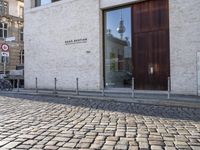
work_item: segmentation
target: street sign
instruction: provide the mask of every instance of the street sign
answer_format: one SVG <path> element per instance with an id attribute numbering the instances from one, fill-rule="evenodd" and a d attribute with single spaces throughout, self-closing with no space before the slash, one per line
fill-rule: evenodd
<path id="1" fill-rule="evenodd" d="M 8 57 L 9 57 L 9 52 L 1 52 L 1 56 Z"/>
<path id="2" fill-rule="evenodd" d="M 9 51 L 9 46 L 8 45 L 4 43 L 4 44 L 1 45 L 1 47 L 2 51 L 6 52 Z"/>
<path id="3" fill-rule="evenodd" d="M 4 40 L 7 42 L 11 42 L 16 40 L 16 38 L 14 37 L 8 37 Z"/>
<path id="4" fill-rule="evenodd" d="M 9 74 L 12 76 L 23 76 L 24 72 L 23 70 L 10 70 Z"/>

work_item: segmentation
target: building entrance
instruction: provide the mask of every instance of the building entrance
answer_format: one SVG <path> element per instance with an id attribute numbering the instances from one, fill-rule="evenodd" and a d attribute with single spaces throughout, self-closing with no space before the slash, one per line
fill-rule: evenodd
<path id="1" fill-rule="evenodd" d="M 135 80 L 135 89 L 142 90 L 167 90 L 167 80 L 170 73 L 169 64 L 169 19 L 168 0 L 149 0 L 134 4 L 128 7 L 120 8 L 112 10 L 105 11 L 104 16 L 104 32 L 104 49 L 105 67 L 104 71 L 105 75 L 105 87 L 115 87 L 119 88 L 124 87 L 131 87 L 131 80 L 133 76 Z"/>

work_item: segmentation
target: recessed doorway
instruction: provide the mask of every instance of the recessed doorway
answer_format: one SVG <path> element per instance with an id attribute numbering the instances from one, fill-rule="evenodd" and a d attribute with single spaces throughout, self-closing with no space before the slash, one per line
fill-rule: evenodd
<path id="1" fill-rule="evenodd" d="M 104 70 L 105 86 L 115 88 L 126 88 L 131 87 L 132 79 L 133 77 L 135 81 L 135 89 L 140 90 L 167 90 L 167 81 L 170 74 L 169 55 L 169 17 L 168 0 L 149 0 L 137 3 L 128 6 L 104 11 Z"/>

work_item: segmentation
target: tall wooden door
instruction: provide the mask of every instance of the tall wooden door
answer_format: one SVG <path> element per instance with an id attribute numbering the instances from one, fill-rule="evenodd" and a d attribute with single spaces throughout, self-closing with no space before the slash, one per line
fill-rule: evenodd
<path id="1" fill-rule="evenodd" d="M 167 83 L 168 77 L 170 73 L 169 56 L 169 17 L 168 0 L 148 0 L 143 2 L 134 4 L 132 7 L 132 19 L 133 29 L 132 33 L 133 51 L 133 75 L 135 79 L 135 88 L 141 90 L 167 90 Z"/>

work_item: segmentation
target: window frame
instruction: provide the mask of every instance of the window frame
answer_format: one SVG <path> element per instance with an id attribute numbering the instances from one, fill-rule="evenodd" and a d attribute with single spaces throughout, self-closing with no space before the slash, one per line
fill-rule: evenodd
<path id="1" fill-rule="evenodd" d="M 9 14 L 9 3 L 6 1 L 0 1 L 0 15 L 5 15 Z"/>
<path id="2" fill-rule="evenodd" d="M 8 36 L 8 23 L 0 22 L 1 25 L 2 23 L 2 27 L 0 27 L 0 32 L 2 32 L 2 36 L 0 36 L 0 38 L 7 38 Z M 6 29 L 5 27 L 6 24 Z M 5 34 L 6 32 L 6 36 Z"/>
<path id="3" fill-rule="evenodd" d="M 60 0 L 49 0 L 51 1 L 44 4 L 42 4 L 42 1 L 44 0 L 34 0 L 34 7 L 38 7 L 50 4 L 55 2 L 62 1 Z"/>
<path id="4" fill-rule="evenodd" d="M 20 52 L 20 59 L 19 57 L 20 61 L 20 64 L 24 64 L 24 49 L 21 49 Z"/>
<path id="5" fill-rule="evenodd" d="M 22 41 L 23 43 L 24 39 L 24 27 L 21 27 L 19 33 L 19 37 L 20 41 Z"/>
<path id="6" fill-rule="evenodd" d="M 3 1 L 0 1 L 0 15 L 3 15 L 3 11 L 4 13 L 3 8 L 4 8 L 3 5 Z"/>
<path id="7" fill-rule="evenodd" d="M 112 12 L 113 11 L 117 11 L 117 10 L 130 8 L 130 15 L 131 13 L 131 5 L 124 5 L 122 6 L 116 7 L 105 9 L 102 12 L 102 19 L 103 29 L 102 33 L 103 47 L 103 78 L 103 87 L 106 88 L 130 88 L 132 86 L 132 82 L 130 82 L 130 84 L 125 85 L 125 84 L 121 86 L 121 85 L 119 86 L 113 85 L 112 81 L 110 85 L 109 85 L 106 78 L 107 78 L 106 73 L 107 73 L 106 71 L 107 67 L 111 67 L 110 70 L 114 69 L 115 71 L 122 72 L 125 70 L 120 68 L 122 66 L 121 64 L 125 61 L 121 59 L 119 59 L 119 55 L 116 56 L 117 59 L 118 57 L 118 64 L 117 64 L 114 62 L 108 65 L 106 62 L 106 52 L 107 54 L 106 47 L 106 37 L 107 31 L 108 31 L 106 27 L 107 27 L 107 20 L 106 22 L 107 17 L 106 13 Z M 131 38 L 128 39 L 132 40 L 132 30 L 132 29 L 130 26 L 130 34 Z M 132 24 L 132 20 L 130 20 L 131 26 Z M 131 65 L 132 70 L 131 68 L 131 74 L 133 69 Z M 133 43 L 131 43 L 131 48 L 133 45 Z M 132 60 L 132 53 L 131 56 L 131 62 Z M 119 36 L 118 38 L 120 39 Z M 124 39 L 125 41 L 125 36 Z M 132 19 L 131 17 L 130 19 Z"/>
<path id="8" fill-rule="evenodd" d="M 3 8 L 4 14 L 9 14 L 9 3 L 6 1 L 4 1 L 3 4 Z"/>
<path id="9" fill-rule="evenodd" d="M 23 6 L 19 6 L 19 16 L 20 18 L 24 18 L 24 7 Z"/>

